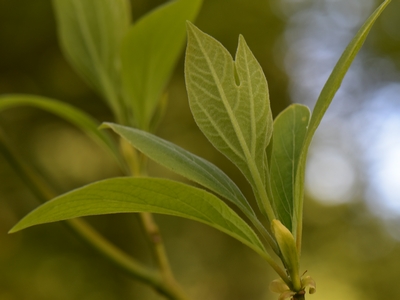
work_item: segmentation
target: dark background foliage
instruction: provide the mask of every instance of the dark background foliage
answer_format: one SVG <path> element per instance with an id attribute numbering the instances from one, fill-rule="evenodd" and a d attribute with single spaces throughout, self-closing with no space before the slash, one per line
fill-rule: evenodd
<path id="1" fill-rule="evenodd" d="M 397 285 L 400 263 L 400 190 L 400 173 L 392 167 L 400 166 L 400 50 L 400 2 L 394 0 L 377 23 L 343 85 L 316 137 L 310 154 L 305 211 L 303 265 L 317 282 L 318 293 L 308 298 L 329 300 L 394 299 L 399 296 Z M 319 91 L 342 50 L 366 17 L 378 3 L 371 0 L 296 0 L 205 0 L 196 25 L 219 40 L 234 54 L 239 34 L 243 34 L 265 72 L 269 85 L 274 116 L 293 101 L 313 106 Z M 12 170 L 4 158 L 0 156 L 0 300 L 86 299 L 162 299 L 147 287 L 128 278 L 81 243 L 61 223 L 39 226 L 8 236 L 7 231 L 23 216 L 39 204 Z M 17 93 L 31 93 L 63 100 L 91 113 L 100 121 L 112 121 L 112 116 L 104 103 L 86 86 L 65 61 L 58 47 L 53 13 L 49 0 L 0 0 L 0 94 Z M 157 215 L 174 271 L 187 292 L 195 299 L 276 299 L 268 290 L 268 283 L 276 277 L 267 265 L 249 249 L 221 233 L 195 222 Z M 19 155 L 34 165 L 56 188 L 59 193 L 99 179 L 119 175 L 118 170 L 111 160 L 79 131 L 49 114 L 30 108 L 19 108 L 0 113 L 0 126 Z M 224 158 L 213 149 L 197 128 L 190 114 L 184 85 L 182 56 L 168 89 L 170 106 L 157 134 L 213 162 L 229 173 L 251 199 L 250 189 L 239 172 Z M 102 233 L 124 249 L 149 264 L 153 263 L 136 215 L 116 215 L 88 218 Z M 134 20 L 164 1 L 156 0 L 131 0 Z M 182 179 L 152 163 L 150 169 L 151 175 Z"/>

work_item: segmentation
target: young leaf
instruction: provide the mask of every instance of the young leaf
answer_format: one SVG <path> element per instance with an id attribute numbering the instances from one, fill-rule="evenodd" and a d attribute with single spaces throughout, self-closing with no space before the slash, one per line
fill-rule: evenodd
<path id="1" fill-rule="evenodd" d="M 362 46 L 376 20 L 391 1 L 392 0 L 386 0 L 373 12 L 350 42 L 339 59 L 321 92 L 314 109 L 311 117 L 308 131 L 306 135 L 305 140 L 301 154 L 296 177 L 295 196 L 295 211 L 293 223 L 293 231 L 295 235 L 299 252 L 301 247 L 302 223 L 304 188 L 304 175 L 307 155 L 310 144 L 315 132 L 341 84 L 346 73 L 358 52 Z"/>
<path id="2" fill-rule="evenodd" d="M 274 121 L 273 144 L 271 156 L 270 178 L 271 182 L 271 188 L 275 213 L 284 226 L 290 229 L 292 228 L 292 220 L 294 208 L 294 195 L 296 172 L 298 167 L 299 159 L 307 130 L 310 114 L 308 107 L 298 104 L 293 104 L 278 115 Z"/>
<path id="3" fill-rule="evenodd" d="M 121 114 L 118 97 L 118 88 L 120 63 L 119 59 L 120 43 L 128 28 L 131 20 L 129 0 L 53 0 L 53 5 L 55 10 L 58 27 L 58 34 L 62 49 L 71 64 L 84 79 L 98 92 L 104 97 L 116 115 Z"/>
<path id="4" fill-rule="evenodd" d="M 230 201 L 240 208 L 248 217 L 252 218 L 256 217 L 251 207 L 235 183 L 222 171 L 218 167 L 204 159 L 195 155 L 176 145 L 147 132 L 132 128 L 111 123 L 104 123 L 103 127 L 109 127 L 119 135 L 128 141 L 134 147 L 156 162 L 181 175 L 188 179 L 193 181 L 207 188 Z"/>
<path id="5" fill-rule="evenodd" d="M 122 76 L 127 106 L 131 108 L 136 123 L 136 127 L 147 130 L 157 105 L 159 102 L 163 91 L 174 69 L 176 62 L 180 55 L 183 48 L 186 35 L 185 28 L 185 21 L 189 20 L 193 21 L 199 12 L 203 0 L 178 0 L 169 3 L 158 8 L 143 17 L 135 24 L 130 29 L 123 41 L 121 54 L 122 66 Z"/>
<path id="6" fill-rule="evenodd" d="M 209 192 L 184 184 L 164 179 L 123 177 L 110 179 L 97 182 L 72 191 L 58 197 L 40 206 L 25 217 L 11 229 L 10 233 L 35 225 L 85 216 L 120 213 L 147 212 L 171 215 L 190 219 L 204 223 L 230 235 L 251 248 L 264 257 L 268 255 L 254 231 L 230 208 L 221 200 Z"/>
<path id="7" fill-rule="evenodd" d="M 112 138 L 107 134 L 98 129 L 99 123 L 89 115 L 82 111 L 74 107 L 62 102 L 56 100 L 38 96 L 30 95 L 14 94 L 16 95 L 4 95 L 0 97 L 0 111 L 10 108 L 23 105 L 27 106 L 31 106 L 45 110 L 58 116 L 75 125 L 83 131 L 97 143 L 114 157 L 123 170 L 125 170 L 126 166 Z"/>
<path id="8" fill-rule="evenodd" d="M 271 223 L 272 231 L 275 237 L 280 249 L 281 253 L 280 257 L 281 257 L 287 271 L 290 276 L 294 291 L 300 291 L 302 286 L 299 274 L 299 256 L 296 248 L 296 244 L 293 236 L 289 229 L 284 226 L 280 221 L 275 219 Z"/>
<path id="9" fill-rule="evenodd" d="M 186 53 L 185 75 L 190 105 L 193 115 L 199 127 L 214 146 L 236 164 L 250 182 L 255 192 L 261 210 L 267 213 L 269 220 L 274 219 L 274 215 L 265 191 L 264 165 L 267 146 L 272 134 L 272 116 L 270 108 L 267 83 L 261 67 L 246 44 L 244 38 L 240 36 L 235 63 L 229 53 L 218 41 L 202 32 L 192 24 L 188 23 L 188 45 Z"/>

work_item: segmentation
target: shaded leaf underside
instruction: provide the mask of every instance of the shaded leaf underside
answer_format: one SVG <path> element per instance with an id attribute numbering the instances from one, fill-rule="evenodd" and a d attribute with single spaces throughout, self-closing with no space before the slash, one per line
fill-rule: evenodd
<path id="1" fill-rule="evenodd" d="M 195 155 L 176 145 L 147 132 L 133 128 L 111 123 L 106 123 L 103 125 L 110 128 L 130 143 L 134 147 L 156 162 L 164 166 L 180 175 L 201 185 L 209 189 L 230 201 L 239 207 L 249 218 L 254 219 L 255 215 L 251 207 L 235 183 L 222 171 L 218 167 L 204 159 Z"/>
<path id="2" fill-rule="evenodd" d="M 188 22 L 188 45 L 186 53 L 185 74 L 190 106 L 194 117 L 200 129 L 215 147 L 237 165 L 252 185 L 258 200 L 259 193 L 265 190 L 264 171 L 265 151 L 272 134 L 272 116 L 269 104 L 269 99 L 267 83 L 263 71 L 245 42 L 243 37 L 240 37 L 235 63 L 227 50 L 216 40 L 198 29 Z M 259 203 L 260 209 L 265 204 Z M 236 75 L 239 83 L 234 80 Z"/>

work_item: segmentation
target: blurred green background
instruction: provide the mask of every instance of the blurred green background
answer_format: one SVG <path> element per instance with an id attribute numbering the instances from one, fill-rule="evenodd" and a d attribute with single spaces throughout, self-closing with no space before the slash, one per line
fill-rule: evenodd
<path id="1" fill-rule="evenodd" d="M 397 286 L 400 268 L 400 1 L 394 0 L 377 23 L 333 103 L 314 140 L 309 159 L 305 208 L 303 267 L 317 282 L 317 293 L 306 298 L 327 300 L 396 299 L 400 296 Z M 204 31 L 221 41 L 233 55 L 237 45 L 238 35 L 242 34 L 264 69 L 269 85 L 274 116 L 292 102 L 301 102 L 313 107 L 320 90 L 345 45 L 379 2 L 371 0 L 205 0 L 196 24 Z M 12 170 L 6 160 L 0 157 L 0 300 L 95 299 L 164 299 L 142 284 L 131 280 L 81 243 L 61 223 L 39 226 L 8 236 L 7 231 L 23 216 L 38 205 L 37 201 Z M 58 46 L 54 19 L 50 0 L 0 0 L 0 94 L 15 93 L 31 93 L 63 100 L 79 107 L 102 121 L 112 121 L 111 113 L 99 98 L 81 80 L 65 61 Z M 192 299 L 222 300 L 273 299 L 278 297 L 268 291 L 268 284 L 276 276 L 262 259 L 238 242 L 215 230 L 191 221 L 164 216 L 157 217 L 176 276 Z M 0 126 L 19 155 L 31 163 L 61 193 L 99 179 L 120 175 L 113 161 L 79 131 L 57 118 L 33 108 L 17 108 L 0 114 Z M 157 134 L 215 163 L 230 175 L 253 202 L 251 192 L 242 175 L 223 157 L 214 150 L 198 130 L 190 114 L 184 85 L 182 56 L 168 89 L 170 102 L 167 113 Z M 154 265 L 136 215 L 120 215 L 87 218 L 103 234 L 122 248 L 149 265 Z M 165 1 L 157 0 L 131 0 L 134 20 Z M 152 163 L 149 172 L 155 176 L 183 179 Z"/>

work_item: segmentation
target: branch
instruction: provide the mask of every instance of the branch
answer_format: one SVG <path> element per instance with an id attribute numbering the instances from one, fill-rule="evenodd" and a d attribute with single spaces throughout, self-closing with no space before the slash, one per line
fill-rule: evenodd
<path id="1" fill-rule="evenodd" d="M 104 238 L 98 232 L 82 219 L 74 219 L 63 222 L 76 235 L 88 245 L 95 250 L 120 269 L 124 271 L 132 277 L 153 287 L 158 292 L 171 300 L 188 300 L 180 291 L 175 284 L 165 280 L 165 276 L 164 272 L 156 272 L 145 266 L 131 257 Z M 6 159 L 14 170 L 37 198 L 43 203 L 57 195 L 34 169 L 23 161 L 9 146 L 2 130 L 0 130 L 0 152 Z"/>

